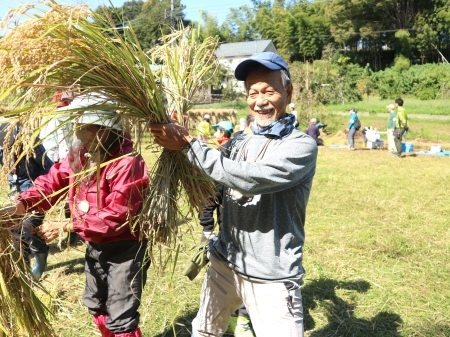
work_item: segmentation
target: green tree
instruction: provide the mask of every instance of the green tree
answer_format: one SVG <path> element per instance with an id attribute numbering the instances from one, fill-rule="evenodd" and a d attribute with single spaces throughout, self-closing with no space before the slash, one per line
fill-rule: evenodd
<path id="1" fill-rule="evenodd" d="M 101 6 L 97 7 L 96 12 L 109 16 L 112 20 L 114 24 L 119 25 L 123 24 L 132 26 L 143 48 L 147 49 L 155 46 L 161 36 L 171 33 L 172 16 L 171 18 L 171 0 L 149 0 L 145 1 L 139 0 L 132 0 L 124 3 L 121 7 Z M 184 20 L 185 15 L 183 11 L 185 7 L 180 0 L 174 0 L 174 13 L 173 18 L 175 24 L 182 22 L 184 26 L 188 25 L 189 21 Z"/>
<path id="2" fill-rule="evenodd" d="M 117 8 L 111 6 L 107 6 L 103 5 L 97 7 L 95 11 L 100 14 L 105 15 L 109 15 L 115 24 L 120 24 L 128 22 L 134 20 L 141 12 L 145 1 L 139 0 L 133 0 L 124 2 L 122 6 Z"/>
<path id="3" fill-rule="evenodd" d="M 200 28 L 200 39 L 203 39 L 210 36 L 215 36 L 219 37 L 219 41 L 224 41 L 225 37 L 223 32 L 220 28 L 216 17 L 212 15 L 207 12 L 203 12 L 202 15 L 202 22 Z M 193 25 L 196 26 L 195 22 Z"/>
<path id="4" fill-rule="evenodd" d="M 255 11 L 247 6 L 245 5 L 238 8 L 231 8 L 230 12 L 227 16 L 225 21 L 222 25 L 221 29 L 223 30 L 225 35 L 228 42 L 238 42 L 255 40 L 261 37 L 257 30 L 254 22 L 255 16 Z"/>
<path id="5" fill-rule="evenodd" d="M 290 45 L 289 53 L 291 54 L 291 60 L 320 59 L 322 55 L 322 50 L 330 41 L 330 25 L 325 16 L 325 3 L 310 3 L 307 1 L 301 1 L 287 8 L 288 16 L 287 21 Z"/>
<path id="6" fill-rule="evenodd" d="M 286 59 L 290 59 L 290 45 L 291 43 L 288 26 L 288 15 L 285 9 L 285 4 L 284 0 L 275 0 L 272 6 L 271 2 L 258 3 L 254 21 L 256 29 L 261 36 L 262 39 L 271 39 L 277 49 L 278 53 Z"/>
<path id="7" fill-rule="evenodd" d="M 141 13 L 136 18 L 135 32 L 144 48 L 151 48 L 156 44 L 161 36 L 171 33 L 171 0 L 149 0 L 144 3 Z M 184 15 L 183 11 L 185 6 L 181 4 L 180 0 L 173 0 L 174 4 L 174 18 L 175 24 L 181 20 L 185 26 L 189 23 L 184 20 Z"/>

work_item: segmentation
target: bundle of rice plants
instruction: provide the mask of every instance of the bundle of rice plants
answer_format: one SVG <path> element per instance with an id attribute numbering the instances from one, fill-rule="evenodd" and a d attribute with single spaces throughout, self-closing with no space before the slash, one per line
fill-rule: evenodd
<path id="1" fill-rule="evenodd" d="M 12 244 L 13 240 L 11 235 L 11 231 L 4 229 L 0 224 L 0 336 L 10 337 L 11 336 L 27 336 L 48 337 L 55 336 L 49 320 L 51 314 L 35 293 L 33 289 L 38 288 L 45 291 L 39 283 L 35 283 L 30 273 L 29 268 L 21 257 L 20 252 L 16 250 Z M 4 224 L 5 220 L 3 218 L 1 223 Z"/>
<path id="2" fill-rule="evenodd" d="M 143 131 L 142 123 L 168 123 L 170 119 L 164 100 L 164 94 L 171 102 L 169 110 L 176 109 L 181 118 L 192 105 L 192 98 L 196 90 L 203 85 L 207 76 L 215 71 L 218 63 L 213 54 L 218 40 L 210 38 L 200 41 L 197 33 L 183 27 L 162 39 L 162 45 L 148 53 L 143 51 L 131 26 L 122 34 L 118 32 L 109 16 L 96 13 L 83 6 L 63 6 L 51 1 L 46 3 L 49 9 L 38 15 L 34 15 L 15 28 L 0 41 L 0 65 L 15 58 L 10 54 L 17 52 L 9 40 L 15 40 L 22 30 L 35 32 L 35 36 L 27 34 L 27 51 L 32 52 L 32 46 L 44 41 L 51 45 L 65 48 L 56 59 L 45 56 L 39 60 L 39 53 L 34 54 L 33 62 L 26 61 L 24 67 L 20 62 L 12 63 L 1 76 L 0 86 L 5 88 L 0 100 L 13 96 L 11 116 L 17 117 L 21 125 L 35 137 L 43 115 L 58 115 L 50 101 L 50 94 L 57 88 L 72 89 L 77 86 L 83 93 L 100 92 L 108 101 L 96 109 L 118 109 L 122 116 L 138 126 L 136 147 L 140 146 L 139 142 Z M 130 226 L 140 224 L 145 236 L 167 244 L 176 233 L 177 218 L 180 214 L 180 207 L 187 207 L 190 212 L 197 212 L 208 195 L 213 194 L 214 185 L 202 172 L 189 163 L 181 152 L 163 150 L 156 165 L 151 171 L 151 186 L 141 217 Z M 77 110 L 63 112 L 70 118 L 75 118 Z M 184 196 L 188 196 L 186 202 L 181 201 Z M 160 65 L 155 72 L 155 63 Z M 22 53 L 25 46 L 20 46 Z"/>

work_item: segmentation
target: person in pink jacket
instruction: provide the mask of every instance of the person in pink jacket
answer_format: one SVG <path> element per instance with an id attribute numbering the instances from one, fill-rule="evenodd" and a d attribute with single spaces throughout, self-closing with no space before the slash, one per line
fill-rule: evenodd
<path id="1" fill-rule="evenodd" d="M 129 135 L 121 130 L 119 119 L 112 111 L 86 111 L 77 121 L 68 156 L 61 162 L 54 165 L 48 174 L 36 178 L 34 186 L 17 197 L 15 204 L 0 211 L 0 215 L 21 214 L 34 210 L 46 212 L 54 205 L 63 200 L 68 192 L 72 221 L 66 221 L 63 226 L 65 232 L 76 232 L 87 242 L 85 268 L 86 284 L 83 296 L 83 303 L 94 317 L 94 321 L 101 332 L 102 337 L 138 337 L 143 336 L 139 327 L 139 305 L 149 263 L 146 254 L 147 240 L 140 238 L 139 225 L 132 231 L 131 226 L 142 207 L 148 186 L 148 174 L 146 165 L 142 157 L 133 151 L 133 145 Z M 37 232 L 47 243 L 58 237 L 62 222 L 52 221 L 43 224 Z M 79 97 L 77 105 L 92 106 L 92 99 L 88 97 Z"/>

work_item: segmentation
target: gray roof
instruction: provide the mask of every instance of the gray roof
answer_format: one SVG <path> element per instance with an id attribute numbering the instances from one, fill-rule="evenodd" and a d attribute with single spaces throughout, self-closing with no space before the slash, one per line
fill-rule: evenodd
<path id="1" fill-rule="evenodd" d="M 255 53 L 266 52 L 264 51 L 276 52 L 276 49 L 271 40 L 259 40 L 255 41 L 251 41 L 234 43 L 229 43 L 221 44 L 219 48 L 217 49 L 216 54 L 217 57 L 224 57 L 245 56 L 249 56 Z"/>

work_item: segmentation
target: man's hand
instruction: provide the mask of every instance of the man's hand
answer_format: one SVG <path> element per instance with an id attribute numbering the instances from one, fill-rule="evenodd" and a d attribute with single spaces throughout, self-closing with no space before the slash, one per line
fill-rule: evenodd
<path id="1" fill-rule="evenodd" d="M 187 130 L 187 129 L 176 122 L 164 124 L 150 124 L 150 130 L 155 138 L 155 142 L 159 145 L 170 150 L 178 151 L 188 144 L 189 144 L 192 139 Z"/>
<path id="2" fill-rule="evenodd" d="M 64 232 L 73 232 L 73 224 L 69 219 L 61 221 L 52 221 L 43 223 L 41 226 L 35 228 L 32 232 L 37 234 L 48 243 L 59 237 L 60 230 L 61 226 Z"/>

